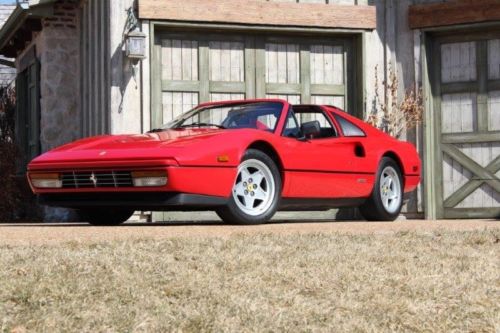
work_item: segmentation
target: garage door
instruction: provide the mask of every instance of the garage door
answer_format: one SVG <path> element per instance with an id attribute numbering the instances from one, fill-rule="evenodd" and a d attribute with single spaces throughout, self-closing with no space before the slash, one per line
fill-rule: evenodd
<path id="1" fill-rule="evenodd" d="M 348 38 L 306 39 L 270 36 L 211 34 L 157 33 L 153 50 L 152 71 L 152 100 L 153 104 L 152 125 L 156 127 L 187 111 L 201 102 L 250 98 L 283 98 L 292 103 L 313 103 L 334 105 L 349 111 L 352 107 L 348 88 L 354 79 L 347 73 L 351 73 L 352 41 Z"/>
<path id="2" fill-rule="evenodd" d="M 500 39 L 490 39 L 472 36 L 465 41 L 450 37 L 439 39 L 436 43 L 434 60 L 437 66 L 435 81 L 436 92 L 435 111 L 439 145 L 435 168 L 438 172 L 439 186 L 436 190 L 438 216 L 447 218 L 500 217 L 500 45 Z"/>

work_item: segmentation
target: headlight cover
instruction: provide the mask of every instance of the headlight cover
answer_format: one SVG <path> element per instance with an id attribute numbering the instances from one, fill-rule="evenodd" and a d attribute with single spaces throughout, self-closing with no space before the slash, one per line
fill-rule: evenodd
<path id="1" fill-rule="evenodd" d="M 33 187 L 38 188 L 52 189 L 62 188 L 62 181 L 59 173 L 35 173 L 34 174 L 30 174 L 31 184 L 32 182 Z"/>
<path id="2" fill-rule="evenodd" d="M 166 171 L 136 171 L 132 173 L 132 178 L 134 187 L 158 187 L 165 186 L 168 180 L 167 176 Z"/>

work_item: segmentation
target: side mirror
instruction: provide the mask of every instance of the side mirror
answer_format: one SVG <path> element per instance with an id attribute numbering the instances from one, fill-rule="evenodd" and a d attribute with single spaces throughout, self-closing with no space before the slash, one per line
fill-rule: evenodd
<path id="1" fill-rule="evenodd" d="M 313 121 L 306 122 L 301 125 L 301 132 L 303 137 L 306 138 L 310 138 L 318 135 L 321 134 L 321 127 L 319 121 L 315 120 Z"/>

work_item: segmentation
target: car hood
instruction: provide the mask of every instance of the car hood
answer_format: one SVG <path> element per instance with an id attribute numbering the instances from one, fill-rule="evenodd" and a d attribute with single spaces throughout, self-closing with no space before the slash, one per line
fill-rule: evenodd
<path id="1" fill-rule="evenodd" d="M 225 147 L 229 149 L 227 143 L 232 142 L 227 137 L 241 135 L 235 132 L 256 131 L 254 130 L 232 130 L 210 129 L 181 129 L 177 130 L 170 130 L 154 133 L 127 135 L 109 135 L 92 137 L 75 141 L 52 150 L 34 159 L 30 164 L 30 168 L 39 164 L 88 162 L 95 161 L 103 162 L 114 161 L 157 160 L 173 159 L 177 163 L 188 163 L 200 159 L 209 152 L 208 147 Z"/>

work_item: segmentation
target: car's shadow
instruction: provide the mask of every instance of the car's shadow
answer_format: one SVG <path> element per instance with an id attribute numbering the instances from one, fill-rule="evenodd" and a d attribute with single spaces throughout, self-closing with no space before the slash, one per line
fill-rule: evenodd
<path id="1" fill-rule="evenodd" d="M 124 227 L 168 227 L 191 226 L 232 226 L 245 227 L 249 225 L 231 224 L 216 220 L 208 220 L 204 221 L 166 221 L 150 223 L 144 222 L 128 222 L 118 226 L 111 226 L 115 228 Z M 94 227 L 94 226 L 84 222 L 63 222 L 59 223 L 55 222 L 41 222 L 29 223 L 25 222 L 13 223 L 6 223 L 0 222 L 0 228 L 5 227 L 17 227 L 21 228 L 30 227 Z M 343 220 L 321 219 L 308 219 L 307 221 L 301 220 L 273 220 L 261 225 L 261 226 L 268 225 L 294 224 L 335 223 L 354 223 L 365 222 L 367 221 L 355 220 Z"/>
<path id="2" fill-rule="evenodd" d="M 150 223 L 146 222 L 128 222 L 118 226 L 110 226 L 110 228 L 131 227 L 148 227 L 152 228 L 159 227 L 208 226 L 235 226 L 244 228 L 252 225 L 243 225 L 226 223 L 219 220 L 187 221 L 189 220 L 184 221 L 167 221 Z M 0 222 L 0 228 L 20 228 L 43 227 L 48 227 L 52 228 L 56 227 L 70 227 L 93 228 L 94 226 L 84 222 L 63 222 L 59 223 L 55 222 Z M 348 220 L 318 219 L 298 220 L 279 219 L 270 221 L 265 224 L 257 225 L 252 226 L 254 227 L 270 225 L 280 225 L 287 224 L 291 225 L 298 224 L 335 223 L 350 223 L 354 224 L 359 223 L 371 223 L 375 224 L 380 223 L 388 223 L 383 221 Z M 498 224 L 500 220 L 494 219 L 483 219 L 483 222 Z M 417 219 L 423 222 L 425 219 Z M 428 223 L 432 223 L 432 221 L 427 221 Z"/>

